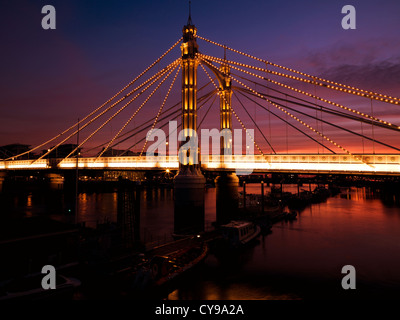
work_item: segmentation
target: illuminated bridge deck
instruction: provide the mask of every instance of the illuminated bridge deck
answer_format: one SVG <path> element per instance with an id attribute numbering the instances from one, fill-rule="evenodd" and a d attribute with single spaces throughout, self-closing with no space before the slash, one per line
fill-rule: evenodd
<path id="1" fill-rule="evenodd" d="M 221 157 L 205 160 L 203 155 L 202 164 L 202 169 L 210 171 L 227 170 L 251 170 L 255 172 L 320 173 L 345 174 L 368 174 L 391 175 L 400 175 L 400 155 L 393 154 L 355 155 L 363 161 L 357 161 L 354 157 L 344 154 L 281 154 L 277 155 L 233 156 L 232 161 L 223 162 Z M 144 157 L 131 156 L 129 157 L 106 157 L 97 159 L 95 158 L 79 158 L 78 165 L 78 169 L 109 170 L 160 170 L 167 169 L 174 170 L 179 168 L 178 158 L 174 156 Z M 76 169 L 77 160 L 73 158 L 69 159 L 52 159 L 30 160 L 0 161 L 0 170 L 43 170 L 60 169 L 65 170 L 72 169 Z"/>

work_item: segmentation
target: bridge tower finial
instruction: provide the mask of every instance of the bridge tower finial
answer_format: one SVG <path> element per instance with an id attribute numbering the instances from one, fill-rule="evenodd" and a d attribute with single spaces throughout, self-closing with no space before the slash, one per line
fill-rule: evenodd
<path id="1" fill-rule="evenodd" d="M 191 17 L 191 1 L 189 0 L 189 15 L 187 23 L 187 25 L 193 25 L 193 23 Z"/>

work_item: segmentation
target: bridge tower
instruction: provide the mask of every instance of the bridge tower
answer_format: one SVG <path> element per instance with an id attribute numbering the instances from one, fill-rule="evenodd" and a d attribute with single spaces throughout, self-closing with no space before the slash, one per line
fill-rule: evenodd
<path id="1" fill-rule="evenodd" d="M 229 77 L 230 71 L 230 67 L 226 64 L 222 63 L 219 68 L 215 66 L 210 62 L 205 62 L 209 68 L 217 77 L 219 84 L 220 108 L 220 128 L 221 132 L 226 129 L 230 130 L 231 135 L 225 134 L 221 134 L 221 160 L 225 160 L 223 156 L 225 152 L 229 155 L 233 155 L 232 136 L 232 113 L 231 109 L 232 97 L 231 78 Z M 216 202 L 217 224 L 223 224 L 230 221 L 233 214 L 237 211 L 238 207 L 239 199 L 238 195 L 239 179 L 235 173 L 231 171 L 225 170 L 215 179 L 216 191 Z"/>
<path id="2" fill-rule="evenodd" d="M 230 107 L 231 105 L 232 90 L 231 87 L 231 80 L 229 77 L 230 71 L 230 67 L 226 64 L 221 64 L 220 69 L 219 67 L 220 73 L 218 70 L 214 70 L 215 73 L 220 74 L 217 77 L 219 81 L 219 86 L 220 108 L 220 130 L 228 129 L 232 131 L 232 112 Z M 229 150 L 232 155 L 232 139 L 225 139 L 221 136 L 221 155 L 224 155 L 224 150 Z"/>
<path id="3" fill-rule="evenodd" d="M 179 154 L 180 166 L 178 174 L 174 177 L 174 234 L 192 234 L 204 230 L 204 205 L 205 179 L 200 169 L 198 143 L 195 148 L 187 146 L 187 143 L 181 142 L 179 150 Z M 193 24 L 190 15 L 188 21 L 183 28 L 183 42 L 181 46 L 182 60 L 182 129 L 186 140 L 190 139 L 197 141 L 197 73 L 198 61 L 196 55 L 198 48 L 195 37 L 197 30 Z"/>
<path id="4" fill-rule="evenodd" d="M 223 171 L 215 180 L 216 190 L 216 214 L 217 224 L 223 224 L 230 221 L 233 213 L 238 209 L 239 198 L 238 193 L 239 179 L 234 172 Z M 221 64 L 219 70 L 212 69 L 217 76 L 219 83 L 220 109 L 220 128 L 221 132 L 227 129 L 232 132 L 232 114 L 231 107 L 232 95 L 231 80 L 229 76 L 230 72 L 230 67 L 225 64 Z M 221 138 L 221 156 L 226 152 L 231 155 L 233 154 L 232 135 L 230 136 L 223 135 Z"/>

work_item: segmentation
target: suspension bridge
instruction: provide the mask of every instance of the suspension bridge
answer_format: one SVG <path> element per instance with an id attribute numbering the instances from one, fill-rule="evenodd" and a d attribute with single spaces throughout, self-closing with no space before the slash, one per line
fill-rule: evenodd
<path id="1" fill-rule="evenodd" d="M 66 170 L 70 169 L 135 170 L 211 170 L 216 171 L 244 169 L 256 172 L 275 172 L 400 175 L 400 150 L 398 146 L 400 126 L 394 124 L 399 118 L 398 110 L 400 98 L 395 97 L 326 79 L 289 68 L 235 49 L 197 34 L 197 30 L 190 17 L 183 29 L 183 36 L 141 73 L 110 98 L 91 112 L 51 138 L 19 154 L 10 154 L 0 149 L 0 171 L 19 170 Z M 193 136 L 192 130 L 199 132 L 213 124 L 218 124 L 219 130 L 241 128 L 251 143 L 256 154 L 235 154 L 229 158 L 222 156 L 209 157 L 210 150 L 192 151 L 170 148 L 172 138 L 176 139 L 177 132 L 170 132 L 166 138 L 158 141 L 159 151 L 156 156 L 145 156 L 150 144 L 147 138 L 157 129 L 165 129 L 171 120 L 178 121 L 177 130 L 182 130 L 185 138 Z M 66 143 L 73 143 L 73 147 L 68 154 L 57 155 L 57 151 Z M 232 141 L 225 139 L 221 146 L 232 150 Z M 224 56 L 206 54 L 207 48 L 212 52 L 222 51 Z M 200 164 L 195 164 L 196 152 L 200 152 Z M 299 145 L 305 143 L 308 149 L 299 150 Z M 180 54 L 170 59 L 180 46 Z M 342 102 L 347 96 L 351 106 Z M 181 86 L 176 83 L 181 72 Z M 109 127 L 119 128 L 110 134 Z M 183 163 L 178 161 L 182 155 Z M 199 45 L 204 45 L 204 52 Z"/>

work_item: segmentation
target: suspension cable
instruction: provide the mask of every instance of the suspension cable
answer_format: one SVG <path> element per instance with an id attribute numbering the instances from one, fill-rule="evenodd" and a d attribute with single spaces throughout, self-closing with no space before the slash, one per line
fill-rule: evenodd
<path id="1" fill-rule="evenodd" d="M 268 113 L 273 115 L 290 126 L 304 135 L 318 144 L 320 144 L 321 146 L 321 143 L 309 135 L 308 134 L 292 124 L 269 109 L 270 104 L 268 104 L 268 108 L 265 107 L 253 99 L 244 94 L 242 91 L 238 91 L 238 93 L 246 98 L 251 101 L 255 103 L 262 108 L 267 111 L 268 111 Z M 322 145 L 325 149 L 329 150 L 331 153 L 336 154 L 336 152 L 335 152 L 326 146 L 324 145 Z"/>
<path id="2" fill-rule="evenodd" d="M 363 117 L 358 117 L 354 115 L 336 110 L 317 104 L 297 97 L 272 88 L 266 86 L 258 83 L 261 86 L 268 90 L 270 89 L 276 92 L 292 98 L 304 102 L 308 104 L 306 104 L 297 102 L 292 100 L 287 100 L 291 103 L 302 107 L 309 108 L 315 110 L 320 110 L 323 112 L 345 118 L 353 120 L 370 124 L 374 123 L 375 125 L 386 129 L 398 131 L 397 127 L 390 127 L 382 123 L 378 122 L 374 122 L 370 120 Z M 271 94 L 262 93 L 264 96 L 283 101 L 285 101 L 284 99 L 277 96 L 269 95 Z M 252 82 L 253 81 L 245 77 L 243 77 L 234 73 L 230 73 L 237 76 L 242 79 Z M 247 90 L 240 87 L 236 87 L 240 90 Z M 318 108 L 311 107 L 313 106 L 318 107 Z"/>
<path id="3" fill-rule="evenodd" d="M 342 91 L 377 100 L 393 104 L 400 105 L 400 98 L 394 97 L 357 88 L 353 86 L 346 85 L 325 79 L 307 74 L 296 70 L 291 68 L 284 67 L 266 60 L 258 58 L 249 54 L 240 51 L 226 46 L 197 35 L 195 36 L 200 39 L 213 44 L 250 58 L 266 64 L 266 65 L 270 65 L 295 73 L 311 78 L 315 78 L 321 81 L 326 82 L 332 84 L 336 86 L 340 86 L 348 89 L 336 89 L 329 85 L 324 85 L 328 88 Z M 353 90 L 355 90 L 360 91 L 358 93 Z"/>
<path id="4" fill-rule="evenodd" d="M 364 161 L 355 155 L 354 155 L 348 150 L 343 147 L 339 144 L 335 142 L 331 139 L 303 121 L 286 110 L 262 95 L 256 92 L 252 89 L 243 83 L 241 81 L 230 75 L 226 75 L 228 76 L 235 81 L 251 91 L 260 97 L 260 98 L 265 100 L 283 112 L 289 115 L 289 116 L 297 121 L 312 131 L 323 137 L 323 138 L 342 150 L 358 161 Z"/>
<path id="5" fill-rule="evenodd" d="M 66 133 L 79 125 L 94 114 L 100 110 L 114 99 L 129 87 L 132 85 L 146 73 L 156 64 L 160 61 L 174 48 L 182 41 L 182 36 L 178 41 L 174 43 L 171 47 L 141 73 L 124 87 L 105 102 L 100 106 L 83 118 L 77 123 L 75 123 L 65 130 L 52 138 L 37 146 L 33 148 L 14 157 L 19 157 L 26 154 L 34 151 L 42 147 L 55 140 Z M 8 158 L 7 161 L 12 158 Z"/>
<path id="6" fill-rule="evenodd" d="M 205 99 L 209 100 L 208 99 L 215 93 L 215 90 L 211 91 L 197 99 L 199 103 Z M 125 133 L 119 136 L 121 137 L 118 138 L 122 138 L 124 136 L 129 134 L 144 125 L 153 121 L 153 117 L 145 123 L 136 128 L 132 129 Z M 135 135 L 137 134 L 135 133 L 120 141 L 112 146 L 112 148 L 129 139 Z M 162 112 L 162 115 L 166 113 L 177 106 L 181 104 L 181 100 L 179 102 L 173 105 L 173 106 Z M 159 120 L 162 121 L 168 117 L 180 111 L 181 110 L 175 110 L 170 114 L 163 117 L 163 118 Z M 208 86 L 211 82 L 209 80 L 209 82 L 201 87 L 198 91 L 199 92 L 201 91 Z M 92 150 L 102 146 L 106 145 L 108 142 L 105 143 L 93 148 L 89 150 Z M 150 128 L 152 126 L 150 125 L 143 130 Z M 139 133 L 143 131 L 142 129 Z"/>
<path id="7" fill-rule="evenodd" d="M 156 116 L 153 124 L 149 132 L 149 136 L 151 135 L 157 122 L 160 115 L 165 104 L 167 100 L 178 75 L 181 69 L 181 67 L 180 65 L 171 83 L 167 93 L 160 107 Z M 141 157 L 147 145 L 147 140 L 148 142 L 147 138 L 146 141 L 143 147 L 139 156 L 139 158 Z"/>
<path id="8" fill-rule="evenodd" d="M 205 104 L 214 93 L 214 90 L 204 95 L 197 100 L 199 101 L 203 101 L 204 99 L 206 100 Z M 137 145 L 140 142 L 144 140 L 142 139 L 137 143 L 136 142 L 135 144 L 128 147 L 122 155 L 123 155 L 127 152 L 133 147 Z M 181 111 L 179 108 L 178 110 L 175 110 L 172 114 L 168 115 L 170 116 Z M 118 143 L 118 144 L 130 138 L 131 136 L 129 137 Z M 179 117 L 179 113 L 177 116 L 172 119 L 176 119 Z M 181 104 L 181 102 L 178 103 L 173 106 L 175 107 L 179 104 Z M 165 126 L 168 122 L 162 126 L 161 127 L 161 128 Z M 150 127 L 150 125 L 146 127 L 146 129 Z M 200 110 L 202 106 L 200 106 L 199 110 Z M 147 137 L 145 135 L 144 139 Z M 163 119 L 164 120 L 166 117 L 163 118 Z"/>
<path id="9" fill-rule="evenodd" d="M 231 68 L 253 76 L 291 90 L 302 94 L 319 100 L 340 108 L 344 109 L 347 111 L 352 112 L 365 117 L 373 120 L 378 121 L 387 125 L 396 127 L 396 129 L 400 130 L 400 126 L 396 126 L 388 122 L 359 111 L 353 109 L 331 101 L 317 96 L 299 89 L 297 89 L 288 85 L 283 84 L 277 81 L 259 75 L 254 73 L 234 66 L 235 65 L 230 65 Z M 252 66 L 232 61 L 227 61 L 229 63 L 265 72 L 270 72 L 270 70 L 265 69 Z M 215 57 L 199 54 L 206 59 L 216 62 L 223 61 L 220 59 Z"/>
<path id="10" fill-rule="evenodd" d="M 198 99 L 199 102 L 203 101 L 205 98 L 208 102 L 208 99 L 212 96 L 213 92 L 213 91 L 204 95 Z M 173 111 L 172 113 L 162 118 L 161 120 L 163 120 L 170 116 L 171 116 L 181 111 L 180 109 Z M 132 135 L 119 142 L 113 146 L 112 147 L 116 146 L 121 143 L 129 139 L 133 136 L 137 134 L 136 133 Z M 135 146 L 137 144 L 134 144 L 125 150 L 124 154 L 131 148 Z M 176 104 L 172 107 L 167 110 L 169 110 L 181 104 L 181 100 L 180 102 Z M 151 125 L 149 125 L 144 129 L 147 129 L 151 127 Z M 151 119 L 147 122 L 149 122 L 153 121 L 153 119 Z M 174 119 L 178 118 L 176 117 L 172 118 Z M 201 108 L 200 106 L 199 110 Z M 162 125 L 161 128 L 163 127 Z M 143 131 L 142 129 L 141 131 Z"/>
<path id="11" fill-rule="evenodd" d="M 134 101 L 134 100 L 148 89 L 170 69 L 176 66 L 180 59 L 178 59 L 172 63 L 168 66 L 164 68 L 161 72 L 155 75 L 147 80 L 142 84 L 133 90 L 128 94 L 110 106 L 88 122 L 84 124 L 80 130 L 84 129 L 86 127 L 91 123 L 110 110 L 133 93 L 143 87 L 146 83 L 151 82 L 143 89 L 133 98 L 118 111 L 117 114 L 123 110 L 127 106 Z M 44 157 L 52 151 L 77 133 L 77 131 L 75 131 L 66 138 L 53 147 L 47 152 L 33 162 L 32 163 Z"/>
<path id="12" fill-rule="evenodd" d="M 254 119 L 252 117 L 244 105 L 236 94 L 234 90 L 233 93 L 236 98 L 239 102 L 242 107 L 246 112 L 247 114 L 253 122 L 256 127 L 259 131 L 275 155 L 276 153 L 276 152 L 270 143 L 261 130 Z"/>
<path id="13" fill-rule="evenodd" d="M 137 127 L 132 129 L 121 135 L 116 139 L 118 139 L 122 138 L 127 135 L 145 125 L 149 123 L 153 122 L 153 118 L 151 118 L 144 123 L 143 123 Z M 198 98 L 198 102 L 200 102 L 205 99 L 207 99 L 210 95 L 214 94 L 214 90 Z M 175 104 L 167 109 L 162 111 L 163 115 L 182 103 L 180 101 Z M 112 146 L 112 148 L 129 139 L 136 135 L 138 133 L 135 133 L 120 141 Z M 181 110 L 176 110 L 160 119 L 160 121 L 162 121 L 176 113 L 180 111 Z M 198 91 L 199 92 L 201 91 L 208 86 L 211 82 L 209 80 L 209 82 L 201 87 Z M 90 149 L 91 150 L 96 149 L 103 146 L 107 144 L 109 142 L 105 142 L 105 143 Z M 147 129 L 151 127 L 151 124 L 144 128 Z M 139 131 L 142 132 L 143 130 Z"/>
<path id="14" fill-rule="evenodd" d="M 320 120 L 317 116 L 313 116 L 309 114 L 300 111 L 296 109 L 290 107 L 286 105 L 286 106 L 277 102 L 273 102 L 280 106 L 303 115 L 322 122 L 337 128 L 355 135 L 360 136 L 371 141 L 374 141 L 386 147 L 393 149 L 397 151 L 400 151 L 400 149 L 392 146 L 383 142 L 375 140 L 375 139 L 358 133 L 351 130 L 332 123 L 324 120 Z M 255 93 L 254 96 L 258 96 Z M 322 142 L 321 145 L 323 145 Z"/>
<path id="15" fill-rule="evenodd" d="M 243 123 L 238 116 L 235 111 L 232 107 L 228 102 L 225 97 L 223 97 L 225 101 L 225 102 L 235 116 L 238 121 L 247 134 L 251 139 L 253 143 L 261 154 L 262 155 L 266 158 L 264 154 L 252 136 L 248 131 Z M 202 63 L 200 63 L 200 65 L 209 78 L 213 83 L 216 89 L 218 90 L 218 86 L 216 85 L 207 71 L 204 67 Z M 201 61 L 206 62 L 204 63 L 209 64 L 209 62 L 201 59 Z M 219 96 L 219 91 L 218 94 Z"/>
<path id="16" fill-rule="evenodd" d="M 218 95 L 215 95 L 214 98 L 206 112 L 204 116 L 197 127 L 197 132 L 201 126 L 202 122 L 203 123 L 207 116 L 212 106 L 213 106 L 216 99 Z"/>
<path id="17" fill-rule="evenodd" d="M 140 143 L 147 138 L 145 137 L 147 136 L 143 137 L 138 141 L 136 142 L 124 151 L 120 156 L 124 156 L 130 149 L 134 147 Z M 173 120 L 178 119 L 180 115 L 178 112 L 180 111 L 178 110 L 174 113 L 178 113 L 177 114 L 176 116 L 171 119 Z M 160 129 L 164 127 L 168 124 L 169 124 L 169 120 L 162 125 L 161 124 Z M 156 148 L 162 143 L 160 141 Z M 150 125 L 145 129 L 147 129 L 152 125 Z M 170 133 L 169 133 L 167 137 L 168 138 Z M 175 132 L 176 130 L 172 131 Z"/>
<path id="18" fill-rule="evenodd" d="M 373 138 L 372 139 L 368 137 L 363 134 L 359 134 L 337 125 L 335 125 L 330 122 L 324 120 L 321 118 L 320 120 L 316 115 L 315 117 L 297 110 L 284 105 L 275 101 L 271 100 L 272 101 L 282 107 L 289 109 L 293 111 L 304 115 L 327 124 L 330 125 L 334 126 L 340 129 L 362 137 L 368 140 L 374 141 L 380 144 L 398 151 L 400 151 L 400 149 L 397 148 L 385 143 L 378 141 Z M 308 106 L 294 102 L 294 101 L 289 100 L 286 102 L 288 102 L 308 108 L 318 111 L 318 108 L 312 107 L 313 106 Z M 240 88 L 237 88 L 237 90 L 252 95 L 256 97 L 260 97 L 248 90 Z M 271 96 L 267 95 L 265 95 L 271 97 L 269 98 L 274 98 L 278 99 L 280 98 Z M 363 121 L 360 121 L 362 126 Z M 281 99 L 279 100 L 283 100 L 285 99 Z M 264 95 L 266 94 L 261 93 Z"/>
<path id="19" fill-rule="evenodd" d="M 100 153 L 96 159 L 96 160 L 101 157 L 103 153 L 107 150 L 114 141 L 122 132 L 142 108 L 149 100 L 153 95 L 160 87 L 163 83 L 170 75 L 175 69 L 177 67 L 173 68 L 170 72 L 160 83 L 146 99 L 142 104 L 128 120 L 119 131 L 113 138 L 109 143 L 105 149 Z M 167 99 L 178 74 L 181 68 L 181 66 L 179 66 L 178 71 L 177 71 L 170 87 L 159 111 L 157 114 L 155 123 L 157 121 L 159 117 Z M 152 129 L 153 129 L 155 124 L 154 122 Z"/>
<path id="20" fill-rule="evenodd" d="M 119 141 L 112 146 L 111 145 L 111 149 L 116 146 L 125 141 L 133 137 L 137 134 L 151 127 L 153 121 L 153 117 L 145 122 L 122 134 L 115 140 L 125 138 L 126 135 L 130 134 L 131 135 L 124 139 Z M 162 121 L 171 116 L 177 113 L 180 110 L 175 110 L 170 113 L 166 115 L 165 114 L 169 112 L 175 106 L 171 107 L 167 110 L 166 110 L 161 114 L 165 117 L 163 117 L 159 120 Z M 108 141 L 96 146 L 86 150 L 86 153 L 104 146 L 108 144 L 111 140 L 108 140 Z M 135 130 L 136 132 L 132 134 L 131 133 L 134 132 Z"/>
<path id="21" fill-rule="evenodd" d="M 76 149 L 79 148 L 90 139 L 100 130 L 109 122 L 122 111 L 134 100 L 131 100 L 121 108 L 113 115 L 99 127 L 86 138 Z M 148 97 L 142 104 L 135 112 L 128 121 L 130 122 L 142 108 L 147 102 L 150 98 L 157 90 L 162 84 L 171 74 L 173 71 L 177 66 L 176 63 L 175 65 L 158 85 L 152 92 Z M 72 154 L 72 152 L 64 158 L 66 159 Z M 138 94 L 134 99 L 140 95 Z M 180 60 L 179 58 L 177 61 Z"/>
<path id="22" fill-rule="evenodd" d="M 205 100 L 207 100 L 197 109 L 199 110 L 204 106 L 215 93 L 215 90 L 214 90 L 210 92 L 198 99 L 198 101 Z M 146 139 L 146 136 L 143 138 L 133 145 L 132 145 L 125 150 L 121 155 L 122 156 L 132 148 L 138 144 L 145 139 Z M 170 134 L 176 131 L 176 128 L 174 131 L 168 133 L 167 137 L 168 138 Z M 179 118 L 180 114 L 179 114 L 172 119 L 176 119 Z M 170 122 L 167 122 L 160 127 L 161 128 L 162 128 Z M 182 110 L 177 110 L 173 113 L 177 113 Z M 157 148 L 161 142 L 155 147 Z M 179 127 L 182 125 L 180 124 L 177 126 Z M 150 127 L 149 125 L 147 128 Z M 165 120 L 165 117 L 164 118 Z"/>
<path id="23" fill-rule="evenodd" d="M 373 154 L 375 154 L 375 135 L 374 130 L 374 126 L 372 123 L 372 129 L 373 145 Z M 372 116 L 374 114 L 373 109 L 373 102 L 371 98 L 371 112 Z"/>

